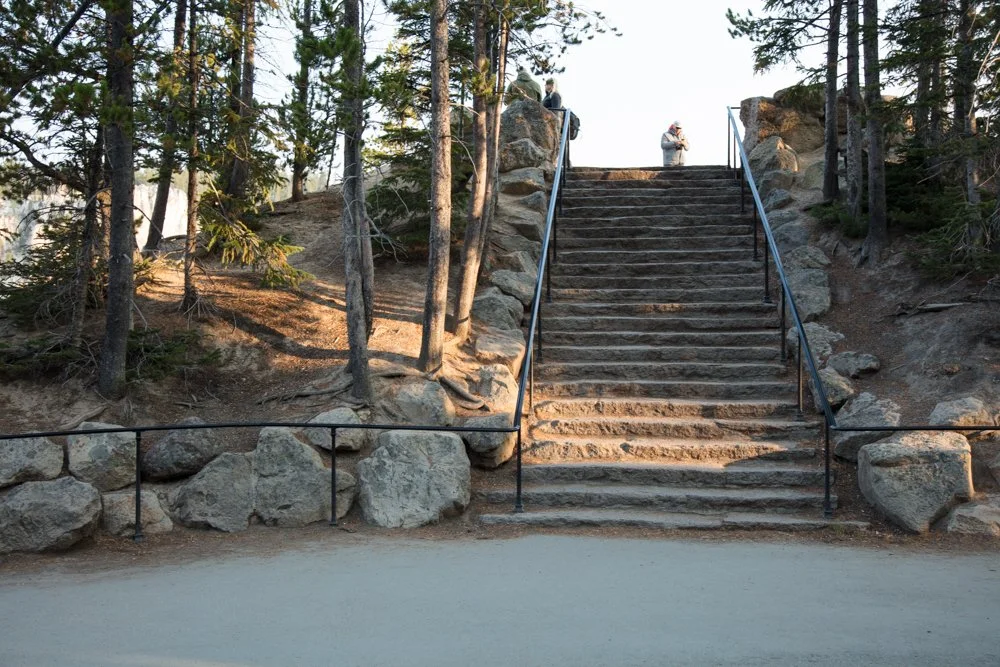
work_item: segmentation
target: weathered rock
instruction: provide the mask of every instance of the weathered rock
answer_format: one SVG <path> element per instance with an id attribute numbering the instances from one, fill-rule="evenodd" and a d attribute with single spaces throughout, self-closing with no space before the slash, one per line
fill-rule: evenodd
<path id="1" fill-rule="evenodd" d="M 517 380 L 508 367 L 500 363 L 487 366 L 483 366 L 479 369 L 477 382 L 475 384 L 475 393 L 483 398 L 489 407 L 491 412 L 507 414 L 513 413 L 517 398 L 518 387 Z"/>
<path id="2" fill-rule="evenodd" d="M 499 257 L 496 266 L 500 269 L 506 269 L 527 274 L 536 280 L 538 270 L 537 263 L 527 251 L 517 251 L 515 252 L 506 254 Z M 518 301 L 515 311 L 519 316 L 523 311 L 523 307 Z"/>
<path id="3" fill-rule="evenodd" d="M 803 326 L 810 349 L 818 362 L 826 360 L 833 352 L 833 343 L 844 339 L 844 335 L 816 322 L 805 322 Z M 790 327 L 786 333 L 786 346 L 789 355 L 794 359 L 798 348 L 798 335 L 795 327 Z"/>
<path id="4" fill-rule="evenodd" d="M 509 105 L 501 116 L 501 129 L 500 146 L 509 145 L 521 139 L 528 138 L 548 157 L 549 161 L 554 160 L 560 137 L 560 116 L 552 113 L 533 100 L 518 100 Z"/>
<path id="5" fill-rule="evenodd" d="M 783 263 L 786 268 L 817 269 L 823 269 L 830 265 L 830 261 L 826 254 L 818 247 L 808 245 L 804 245 L 790 249 L 787 253 L 782 253 L 782 259 Z"/>
<path id="6" fill-rule="evenodd" d="M 1000 537 L 1000 495 L 990 495 L 981 500 L 956 507 L 949 515 L 945 523 L 945 529 L 949 532 L 957 533 Z"/>
<path id="7" fill-rule="evenodd" d="M 499 171 L 503 173 L 530 167 L 546 167 L 550 164 L 549 156 L 533 141 L 529 138 L 523 138 L 500 146 L 499 159 Z"/>
<path id="8" fill-rule="evenodd" d="M 473 319 L 494 328 L 504 330 L 519 330 L 524 313 L 524 307 L 519 300 L 502 292 L 496 287 L 490 287 L 480 292 L 475 298 L 471 312 Z"/>
<path id="9" fill-rule="evenodd" d="M 331 511 L 331 470 L 325 467 L 321 458 L 317 452 L 296 438 L 289 428 L 269 427 L 261 430 L 253 458 L 254 480 L 254 510 L 265 525 L 290 526 L 302 526 L 310 523 L 329 520 Z M 337 469 L 337 518 L 346 514 L 354 500 L 356 485 L 354 476 Z"/>
<path id="10" fill-rule="evenodd" d="M 842 406 L 856 394 L 856 390 L 849 380 L 830 368 L 825 368 L 818 371 L 819 378 L 823 385 L 827 400 L 831 407 L 835 410 Z M 815 399 L 814 401 L 817 412 L 822 412 L 813 383 L 810 376 L 809 383 Z"/>
<path id="11" fill-rule="evenodd" d="M 798 309 L 801 318 L 805 321 L 811 321 L 828 312 L 831 306 L 831 296 L 827 272 L 821 269 L 802 269 L 790 267 L 786 274 L 787 279 Z M 788 229 L 788 225 L 782 229 Z"/>
<path id="12" fill-rule="evenodd" d="M 931 412 L 928 423 L 934 425 L 969 426 L 980 425 L 995 425 L 995 418 L 982 400 L 971 396 L 962 398 L 939 402 Z M 968 431 L 965 435 L 970 435 L 973 433 Z"/>
<path id="13" fill-rule="evenodd" d="M 510 369 L 511 373 L 515 375 L 519 373 L 525 352 L 525 343 L 523 334 L 519 331 L 488 330 L 479 334 L 476 339 L 474 350 L 476 358 L 481 362 L 488 365 L 501 364 Z"/>
<path id="14" fill-rule="evenodd" d="M 766 212 L 784 208 L 792 204 L 794 200 L 790 192 L 785 189 L 779 188 L 775 188 L 763 199 L 762 203 Z"/>
<path id="15" fill-rule="evenodd" d="M 800 221 L 802 217 L 801 213 L 793 209 L 785 209 L 766 213 L 772 232 L 791 222 Z"/>
<path id="16" fill-rule="evenodd" d="M 337 451 L 359 451 L 372 442 L 371 430 L 363 429 L 337 428 Z M 322 413 L 311 419 L 309 423 L 348 424 L 362 424 L 361 420 L 352 409 L 345 407 L 340 407 Z M 332 437 L 329 427 L 307 428 L 301 431 L 302 438 L 310 444 L 329 451 L 332 446 Z"/>
<path id="17" fill-rule="evenodd" d="M 996 482 L 1000 484 L 1000 455 L 997 455 L 989 464 L 989 468 Z"/>
<path id="18" fill-rule="evenodd" d="M 224 445 L 213 429 L 177 430 L 168 432 L 166 436 L 152 446 L 142 457 L 142 470 L 145 477 L 155 481 L 170 480 L 195 474 L 214 458 L 224 451 Z M 190 417 L 183 420 L 181 424 L 197 425 L 207 423 L 197 417 Z"/>
<path id="19" fill-rule="evenodd" d="M 62 447 L 45 438 L 19 438 L 0 441 L 0 488 L 6 487 L 24 482 L 50 480 L 58 477 L 62 470 L 64 456 Z"/>
<path id="20" fill-rule="evenodd" d="M 253 473 L 251 459 L 247 454 L 223 453 L 208 464 L 198 473 L 171 493 L 169 505 L 172 517 L 184 525 L 199 528 L 211 528 L 226 532 L 235 532 L 247 529 L 253 510 Z"/>
<path id="21" fill-rule="evenodd" d="M 490 277 L 492 285 L 498 288 L 504 293 L 517 298 L 525 307 L 530 306 L 534 297 L 535 285 L 537 278 L 533 279 L 528 273 L 516 273 L 512 271 L 500 270 L 494 272 Z"/>
<path id="22" fill-rule="evenodd" d="M 135 535 L 135 494 L 131 491 L 121 491 L 102 495 L 103 510 L 102 519 L 104 530 L 113 535 L 125 537 Z M 148 535 L 172 531 L 173 523 L 164 511 L 157 496 L 153 491 L 143 490 L 141 494 L 141 518 L 142 534 Z"/>
<path id="23" fill-rule="evenodd" d="M 785 170 L 772 170 L 764 173 L 762 177 L 759 177 L 758 188 L 758 192 L 764 201 L 775 191 L 780 189 L 787 190 L 791 188 L 795 181 L 795 173 Z"/>
<path id="24" fill-rule="evenodd" d="M 875 373 L 880 369 L 880 362 L 878 358 L 870 354 L 851 351 L 848 351 L 832 355 L 827 361 L 827 365 L 843 375 L 854 378 Z"/>
<path id="25" fill-rule="evenodd" d="M 794 179 L 794 173 L 798 171 L 798 158 L 796 152 L 790 149 L 779 136 L 771 136 L 766 138 L 754 147 L 748 154 L 748 162 L 750 170 L 759 184 L 766 173 L 773 171 L 785 171 L 791 173 Z"/>
<path id="26" fill-rule="evenodd" d="M 795 248 L 808 244 L 811 234 L 811 226 L 806 220 L 798 219 L 786 223 L 776 229 L 772 226 L 773 234 L 775 241 L 782 256 Z M 770 212 L 768 216 L 770 222 Z"/>
<path id="27" fill-rule="evenodd" d="M 0 553 L 19 552 L 36 552 L 66 549 L 93 533 L 99 523 L 101 512 L 100 492 L 92 485 L 67 476 L 53 481 L 32 481 L 21 484 L 0 497 Z"/>
<path id="28" fill-rule="evenodd" d="M 872 393 L 865 392 L 858 395 L 836 414 L 836 419 L 839 427 L 862 426 L 898 426 L 901 418 L 900 407 L 890 399 L 878 400 Z M 859 449 L 865 445 L 875 442 L 886 437 L 886 432 L 858 431 L 842 431 L 833 433 L 832 437 L 835 456 L 856 462 Z"/>
<path id="29" fill-rule="evenodd" d="M 813 84 L 808 86 L 798 85 L 790 86 L 776 91 L 771 98 L 782 107 L 792 108 L 821 120 L 825 117 L 825 92 L 822 84 Z"/>
<path id="30" fill-rule="evenodd" d="M 514 170 L 500 175 L 499 183 L 500 191 L 507 194 L 520 194 L 525 195 L 545 190 L 544 172 L 540 169 L 531 167 Z"/>
<path id="31" fill-rule="evenodd" d="M 804 169 L 800 169 L 797 175 L 797 186 L 805 190 L 814 189 L 820 189 L 823 187 L 824 173 L 824 163 L 821 161 L 812 164 Z"/>
<path id="32" fill-rule="evenodd" d="M 516 432 L 463 432 L 462 437 L 468 447 L 470 461 L 478 467 L 491 469 L 499 466 L 510 459 L 514 453 L 516 445 Z M 509 427 L 512 423 L 512 417 L 508 414 L 495 414 L 491 415 L 472 417 L 465 422 L 465 426 L 476 428 L 492 428 Z"/>
<path id="33" fill-rule="evenodd" d="M 861 447 L 858 456 L 858 484 L 865 498 L 883 515 L 898 526 L 915 533 L 927 533 L 931 524 L 946 514 L 950 508 L 962 501 L 969 499 L 972 493 L 971 454 L 968 443 L 961 434 L 945 432 L 910 432 L 896 434 L 889 438 Z"/>
<path id="34" fill-rule="evenodd" d="M 417 425 L 452 425 L 455 421 L 455 406 L 441 385 L 432 381 L 418 381 L 394 385 L 387 393 L 385 406 L 390 415 L 401 423 Z"/>
<path id="35" fill-rule="evenodd" d="M 758 143 L 772 136 L 780 136 L 788 147 L 800 153 L 806 153 L 822 146 L 824 142 L 823 126 L 815 117 L 790 108 L 781 107 L 771 98 L 763 97 L 748 98 L 741 102 L 740 116 L 745 128 L 744 148 L 749 151 L 754 149 Z"/>
<path id="36" fill-rule="evenodd" d="M 515 227 L 494 219 L 494 225 L 491 231 L 489 243 L 492 251 L 501 254 L 519 251 L 527 251 L 536 261 L 541 253 L 541 242 L 529 240 L 516 231 Z"/>
<path id="37" fill-rule="evenodd" d="M 437 522 L 443 517 L 459 514 L 468 506 L 471 490 L 471 473 L 469 460 L 462 439 L 452 433 L 389 431 L 379 435 L 376 452 L 358 464 L 361 510 L 366 521 L 380 526 L 410 528 Z"/>
<path id="38" fill-rule="evenodd" d="M 78 479 L 92 484 L 101 492 L 116 490 L 135 482 L 136 452 L 134 433 L 116 433 L 88 434 L 81 433 L 68 436 L 67 443 L 69 470 Z M 78 429 L 82 431 L 106 428 L 118 428 L 118 425 L 95 422 L 83 422 Z"/>
<path id="39" fill-rule="evenodd" d="M 520 199 L 520 204 L 529 209 L 543 214 L 543 215 L 547 214 L 548 208 L 548 197 L 545 191 L 539 191 L 528 195 Z"/>

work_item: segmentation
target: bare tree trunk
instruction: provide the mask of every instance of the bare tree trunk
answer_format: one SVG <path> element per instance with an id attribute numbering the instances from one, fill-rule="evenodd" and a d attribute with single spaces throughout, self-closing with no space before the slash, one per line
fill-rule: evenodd
<path id="1" fill-rule="evenodd" d="M 825 142 L 823 196 L 826 201 L 834 201 L 839 197 L 838 130 L 838 73 L 840 26 L 843 0 L 830 0 L 830 21 L 828 33 L 825 92 L 826 96 L 825 113 Z"/>
<path id="2" fill-rule="evenodd" d="M 186 312 L 195 307 L 198 300 L 198 296 L 193 277 L 194 261 L 197 245 L 197 226 L 199 203 L 198 178 L 198 154 L 199 156 L 197 115 L 199 76 L 200 72 L 197 55 L 197 13 L 196 0 L 191 0 L 188 57 L 189 106 L 188 125 L 189 145 L 188 156 L 187 211 L 184 263 L 184 289 L 181 308 Z"/>
<path id="3" fill-rule="evenodd" d="M 103 173 L 104 143 L 104 125 L 99 125 L 88 161 L 86 199 L 84 211 L 84 221 L 77 258 L 73 289 L 73 310 L 67 338 L 68 345 L 74 348 L 80 347 L 82 343 L 82 335 L 88 298 L 89 287 L 93 268 L 95 237 L 98 229 L 99 207 L 98 195 L 100 190 Z"/>
<path id="4" fill-rule="evenodd" d="M 480 80 L 473 92 L 473 159 L 474 177 L 472 195 L 469 202 L 468 217 L 463 252 L 462 278 L 454 315 L 454 331 L 458 340 L 466 340 L 471 328 L 471 310 L 474 298 L 481 260 L 481 238 L 484 234 L 483 226 L 488 176 L 487 94 L 482 88 L 488 80 L 490 67 L 487 50 L 487 11 L 481 3 L 475 6 L 475 19 L 473 40 L 475 72 Z"/>
<path id="5" fill-rule="evenodd" d="M 242 35 L 243 45 L 242 73 L 239 98 L 239 123 L 235 143 L 236 149 L 227 194 L 238 199 L 244 197 L 249 173 L 249 163 L 251 152 L 254 109 L 255 47 L 256 34 L 255 21 L 256 0 L 245 0 L 243 15 L 244 22 Z"/>
<path id="6" fill-rule="evenodd" d="M 349 348 L 348 370 L 353 378 L 352 393 L 355 397 L 366 401 L 371 399 L 372 394 L 367 343 L 368 338 L 363 283 L 362 236 L 365 224 L 364 211 L 364 193 L 362 180 L 361 143 L 363 128 L 363 107 L 362 90 L 363 66 L 361 46 L 360 0 L 347 0 L 344 4 L 344 24 L 346 31 L 353 35 L 357 42 L 345 50 L 343 66 L 348 80 L 348 89 L 341 103 L 345 106 L 344 140 L 345 144 L 343 191 L 344 201 L 342 218 L 345 268 L 345 303 Z"/>
<path id="7" fill-rule="evenodd" d="M 496 64 L 496 81 L 488 117 L 487 162 L 487 179 L 486 183 L 483 231 L 480 237 L 478 253 L 480 258 L 480 268 L 484 266 L 486 248 L 495 214 L 497 201 L 498 161 L 501 118 L 505 79 L 505 66 L 507 54 L 509 34 L 509 25 L 506 19 L 506 12 L 509 5 L 505 1 L 498 38 L 498 54 Z"/>
<path id="8" fill-rule="evenodd" d="M 846 151 L 846 175 L 847 187 L 846 208 L 852 219 L 859 220 L 861 213 L 861 201 L 863 188 L 862 159 L 862 110 L 860 84 L 859 29 L 859 0 L 847 0 L 847 22 L 846 43 L 847 53 L 847 89 L 848 121 Z"/>
<path id="9" fill-rule="evenodd" d="M 944 117 L 947 94 L 943 77 L 943 63 L 939 54 L 931 62 L 929 85 L 929 92 L 931 103 L 929 115 L 928 140 L 929 156 L 927 160 L 927 167 L 930 178 L 934 181 L 939 181 L 942 175 L 943 158 L 940 150 L 944 142 Z M 952 0 L 928 0 L 929 10 L 937 6 L 937 18 L 935 26 L 935 37 L 946 35 L 947 19 Z"/>
<path id="10" fill-rule="evenodd" d="M 437 372 L 442 367 L 450 248 L 451 188 L 451 137 L 449 93 L 448 25 L 446 0 L 431 0 L 431 195 L 428 270 L 420 353 L 417 367 L 424 372 Z"/>
<path id="11" fill-rule="evenodd" d="M 954 75 L 954 110 L 955 116 L 954 123 L 955 133 L 961 137 L 964 147 L 962 160 L 964 187 L 968 204 L 979 204 L 980 199 L 977 162 L 973 146 L 976 133 L 975 120 L 975 97 L 977 68 L 974 58 L 973 40 L 975 33 L 975 4 L 970 0 L 960 0 L 958 4 L 959 17 L 958 34 L 958 52 Z"/>
<path id="12" fill-rule="evenodd" d="M 868 140 L 868 201 L 869 223 L 868 234 L 862 246 L 861 261 L 879 262 L 880 253 L 888 246 L 888 236 L 885 181 L 884 136 L 878 40 L 878 0 L 863 0 L 863 37 L 865 80 L 865 100 L 867 107 L 867 117 L 866 128 Z"/>
<path id="13" fill-rule="evenodd" d="M 296 202 L 304 200 L 304 188 L 308 165 L 308 135 L 307 126 L 310 120 L 309 113 L 309 74 L 312 63 L 312 47 L 307 45 L 300 55 L 300 68 L 295 80 L 294 102 L 292 108 L 294 130 L 296 135 L 293 150 L 292 181 L 292 201 Z M 303 0 L 301 23 L 301 39 L 304 44 L 312 39 L 312 0 Z"/>
<path id="14" fill-rule="evenodd" d="M 133 230 L 134 216 L 133 197 L 134 183 L 133 126 L 133 101 L 134 63 L 132 50 L 133 14 L 132 0 L 105 0 L 104 4 L 111 33 L 108 54 L 108 102 L 112 111 L 107 129 L 107 152 L 111 167 L 111 226 L 108 298 L 105 330 L 98 372 L 98 389 L 106 396 L 116 398 L 124 396 L 127 347 L 130 328 L 134 289 L 133 262 L 134 234 Z"/>
<path id="15" fill-rule="evenodd" d="M 169 94 L 165 123 L 165 136 L 162 147 L 162 160 L 158 173 L 156 197 L 150 220 L 149 232 L 143 250 L 144 254 L 152 253 L 156 251 L 162 238 L 163 228 L 173 174 L 176 167 L 176 136 L 178 121 L 179 106 L 175 95 Z M 173 61 L 171 66 L 176 76 L 182 69 L 182 54 L 184 48 L 187 6 L 186 0 L 177 0 L 173 36 Z"/>

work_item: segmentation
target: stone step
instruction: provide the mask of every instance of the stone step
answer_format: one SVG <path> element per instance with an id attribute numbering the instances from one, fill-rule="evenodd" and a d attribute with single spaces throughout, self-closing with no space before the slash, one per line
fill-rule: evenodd
<path id="1" fill-rule="evenodd" d="M 698 417 L 619 417 L 611 416 L 597 417 L 590 416 L 578 418 L 563 418 L 535 421 L 530 428 L 531 437 L 536 440 L 556 438 L 566 436 L 653 437 L 666 438 L 685 438 L 699 440 L 719 440 L 729 438 L 816 441 L 819 433 L 819 425 L 814 422 L 773 419 L 713 419 Z"/>
<path id="2" fill-rule="evenodd" d="M 679 311 L 687 315 L 674 317 L 665 315 L 644 317 L 608 316 L 559 316 L 543 311 L 544 336 L 558 332 L 596 331 L 607 332 L 669 332 L 692 331 L 738 331 L 770 329 L 778 329 L 779 319 L 776 314 L 770 317 L 744 315 L 723 317 L 724 309 L 717 310 L 694 308 L 704 304 L 676 304 Z M 691 305 L 691 309 L 683 308 Z"/>
<path id="3" fill-rule="evenodd" d="M 665 486 L 654 487 L 582 483 L 575 484 L 525 485 L 522 490 L 523 503 L 529 506 L 562 507 L 566 506 L 596 508 L 640 508 L 684 512 L 715 511 L 735 509 L 763 511 L 783 511 L 822 510 L 824 501 L 823 490 L 800 488 L 708 488 Z M 477 491 L 477 498 L 488 503 L 511 503 L 515 500 L 513 488 Z"/>
<path id="4" fill-rule="evenodd" d="M 557 259 L 561 259 L 563 251 L 572 250 L 609 251 L 626 250 L 630 251 L 649 250 L 694 250 L 703 251 L 738 248 L 752 257 L 753 238 L 748 232 L 735 235 L 723 236 L 622 236 L 606 238 L 579 238 L 560 236 L 557 240 Z"/>
<path id="5" fill-rule="evenodd" d="M 798 408 L 794 401 L 739 400 L 722 401 L 718 400 L 675 400 L 640 398 L 563 398 L 537 401 L 533 408 L 533 414 L 536 419 L 575 418 L 590 416 L 660 418 L 700 417 L 722 419 L 795 417 Z"/>
<path id="6" fill-rule="evenodd" d="M 598 302 L 590 301 L 558 302 L 546 303 L 543 307 L 543 317 L 554 319 L 571 316 L 595 317 L 594 316 L 623 318 L 649 316 L 676 316 L 687 317 L 695 315 L 703 316 L 708 314 L 739 319 L 751 316 L 764 316 L 775 313 L 775 304 L 768 304 L 758 300 L 742 301 L 645 302 L 631 302 L 623 303 L 612 300 Z M 710 293 L 723 293 L 720 288 L 704 291 Z M 733 288 L 744 291 L 748 288 Z"/>
<path id="7" fill-rule="evenodd" d="M 560 215 L 557 223 L 559 230 L 568 229 L 602 227 L 621 227 L 662 226 L 687 227 L 701 229 L 708 229 L 714 226 L 744 224 L 749 228 L 753 221 L 749 213 L 726 213 L 712 212 L 708 214 L 686 214 L 674 212 L 666 215 L 638 215 L 595 217 L 574 217 L 570 215 Z"/>
<path id="8" fill-rule="evenodd" d="M 543 344 L 546 354 L 550 346 L 576 346 L 607 347 L 617 345 L 677 346 L 685 345 L 700 346 L 769 346 L 784 339 L 776 326 L 771 330 L 723 331 L 719 330 L 697 331 L 596 331 L 589 330 L 569 331 L 553 331 L 549 329 L 550 322 L 543 320 L 545 324 L 543 336 Z"/>
<path id="9" fill-rule="evenodd" d="M 772 312 L 775 305 L 762 302 L 764 291 L 763 280 L 759 284 L 736 287 L 673 288 L 673 281 L 667 279 L 661 282 L 649 280 L 643 288 L 617 288 L 603 289 L 593 288 L 569 289 L 557 287 L 552 290 L 552 305 L 546 303 L 543 307 L 546 315 L 557 313 L 561 315 L 578 314 L 586 311 L 616 313 L 677 312 L 676 303 L 731 303 L 734 307 L 731 312 Z M 744 307 L 753 304 L 756 298 L 762 307 L 759 311 Z M 628 305 L 643 306 L 659 305 L 653 310 L 641 308 L 629 309 Z M 609 304 L 619 304 L 619 309 L 600 308 Z M 594 308 L 573 308 L 574 305 L 582 306 L 592 304 Z M 554 306 L 566 306 L 561 311 Z"/>
<path id="10" fill-rule="evenodd" d="M 738 199 L 729 203 L 693 202 L 664 203 L 649 205 L 634 205 L 622 204 L 605 206 L 595 205 L 569 205 L 564 199 L 562 215 L 572 218 L 599 218 L 645 216 L 661 216 L 683 214 L 712 217 L 718 214 L 737 214 L 741 212 L 741 206 Z"/>
<path id="11" fill-rule="evenodd" d="M 742 361 L 780 362 L 780 340 L 774 335 L 771 346 L 674 346 L 642 345 L 617 345 L 595 346 L 561 345 L 542 344 L 545 363 L 563 361 L 592 362 L 627 361 L 662 362 L 691 361 L 712 361 L 725 362 Z"/>
<path id="12" fill-rule="evenodd" d="M 481 513 L 479 520 L 486 525 L 550 528 L 638 528 L 662 530 L 717 530 L 721 529 L 742 530 L 779 530 L 783 531 L 832 529 L 865 531 L 870 525 L 866 522 L 825 519 L 817 511 L 803 514 L 791 513 L 767 513 L 730 511 L 718 513 L 685 513 L 627 509 L 573 509 L 569 508 L 536 510 L 530 508 L 522 513 L 506 512 Z"/>
<path id="13" fill-rule="evenodd" d="M 805 443 L 795 440 L 757 440 L 730 438 L 713 440 L 705 439 L 694 440 L 685 438 L 590 436 L 563 436 L 532 440 L 524 445 L 523 460 L 527 463 L 562 463 L 574 461 L 633 462 L 641 461 L 658 463 L 681 462 L 708 462 L 723 463 L 748 460 L 767 461 L 814 461 L 822 450 L 814 443 Z"/>
<path id="14" fill-rule="evenodd" d="M 595 240 L 610 242 L 619 239 L 642 241 L 649 239 L 686 239 L 690 238 L 720 240 L 730 237 L 738 238 L 747 237 L 752 244 L 751 226 L 748 222 L 732 225 L 638 225 L 625 222 L 612 225 L 566 224 L 560 219 L 556 234 L 559 247 L 570 241 Z"/>
<path id="15" fill-rule="evenodd" d="M 762 263 L 749 259 L 729 261 L 684 261 L 680 260 L 651 262 L 638 262 L 626 264 L 614 263 L 588 263 L 568 264 L 563 262 L 563 255 L 560 251 L 559 261 L 552 268 L 553 279 L 557 276 L 596 276 L 619 277 L 662 275 L 715 275 L 739 273 L 755 273 L 762 272 Z"/>
<path id="16" fill-rule="evenodd" d="M 523 467 L 523 478 L 525 482 L 540 484 L 588 482 L 640 485 L 684 486 L 728 488 L 752 486 L 773 487 L 824 487 L 824 471 L 820 466 L 762 461 L 741 461 L 733 463 L 693 463 L 669 464 L 618 462 L 590 462 L 535 464 Z"/>
<path id="17" fill-rule="evenodd" d="M 536 400 L 571 397 L 610 398 L 640 397 L 649 398 L 722 400 L 754 399 L 759 400 L 795 400 L 797 387 L 792 379 L 787 381 L 757 379 L 751 382 L 707 380 L 654 380 L 644 379 L 610 380 L 581 379 L 553 381 L 535 380 L 534 387 Z"/>
<path id="18" fill-rule="evenodd" d="M 567 191 L 563 193 L 562 203 L 564 210 L 579 207 L 658 207 L 681 204 L 688 205 L 701 205 L 706 207 L 723 206 L 739 206 L 741 202 L 738 190 L 721 190 L 717 188 L 703 188 L 640 189 L 628 190 L 603 190 Z"/>
<path id="19" fill-rule="evenodd" d="M 775 379 L 786 374 L 787 368 L 783 363 L 715 362 L 634 362 L 630 361 L 616 362 L 546 362 L 536 368 L 536 377 L 543 380 L 554 381 L 583 380 L 597 381 L 602 380 L 677 380 L 684 379 L 696 381 L 759 378 Z"/>
<path id="20" fill-rule="evenodd" d="M 679 249 L 640 249 L 636 250 L 618 249 L 558 249 L 558 265 L 565 267 L 576 264 L 640 264 L 684 261 L 718 262 L 752 260 L 752 250 L 748 247 L 738 248 Z"/>
<path id="21" fill-rule="evenodd" d="M 673 289 L 696 289 L 726 287 L 756 287 L 762 294 L 763 286 L 763 270 L 736 274 L 686 275 L 607 276 L 568 276 L 552 275 L 551 280 L 553 289 L 643 289 L 653 285 L 664 285 Z M 553 273 L 558 270 L 553 266 Z"/>
<path id="22" fill-rule="evenodd" d="M 734 182 L 738 187 L 739 181 L 735 179 L 732 172 L 724 167 L 698 167 L 673 168 L 669 169 L 649 167 L 610 169 L 594 168 L 573 168 L 567 174 L 567 180 L 574 183 L 581 181 L 591 181 L 604 183 L 673 181 L 712 180 L 726 182 Z"/>

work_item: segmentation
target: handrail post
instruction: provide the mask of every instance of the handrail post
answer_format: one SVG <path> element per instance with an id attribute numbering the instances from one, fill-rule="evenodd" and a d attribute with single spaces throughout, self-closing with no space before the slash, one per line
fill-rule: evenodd
<path id="1" fill-rule="evenodd" d="M 786 295 L 784 289 L 780 289 L 781 297 L 780 330 L 779 334 L 780 338 L 781 360 L 782 364 L 787 362 L 787 353 L 785 335 L 786 337 Z"/>
<path id="2" fill-rule="evenodd" d="M 726 122 L 727 134 L 727 138 L 726 142 L 727 148 L 727 171 L 731 170 L 731 156 L 732 150 L 731 129 L 731 125 L 728 119 L 728 109 L 727 112 L 727 118 Z"/>
<path id="3" fill-rule="evenodd" d="M 522 496 L 522 442 L 521 429 L 519 428 L 516 436 L 517 440 L 516 447 L 516 492 L 514 513 L 523 513 L 524 510 Z"/>
<path id="4" fill-rule="evenodd" d="M 336 461 L 336 448 L 337 444 L 336 439 L 336 427 L 330 427 L 331 443 L 331 517 L 329 523 L 330 526 L 337 526 L 337 483 L 336 474 L 337 470 Z"/>
<path id="5" fill-rule="evenodd" d="M 797 419 L 804 419 L 803 406 L 804 399 L 803 396 L 803 356 L 802 352 L 803 348 L 801 335 L 800 331 L 796 337 L 798 343 L 797 348 Z"/>
<path id="6" fill-rule="evenodd" d="M 825 439 L 824 460 L 824 518 L 829 519 L 833 518 L 833 510 L 831 496 L 831 462 L 830 439 L 830 428 L 829 421 L 824 418 L 824 435 Z"/>
<path id="7" fill-rule="evenodd" d="M 743 178 L 739 178 L 740 186 L 740 213 L 743 214 L 745 213 L 745 182 Z"/>
<path id="8" fill-rule="evenodd" d="M 769 292 L 769 243 L 764 243 L 764 289 L 764 294 L 763 303 L 768 304 L 772 303 L 772 302 Z"/>
<path id="9" fill-rule="evenodd" d="M 144 539 L 142 528 L 141 489 L 141 444 L 142 440 L 141 436 L 142 432 L 138 430 L 134 432 L 135 434 L 135 452 L 136 456 L 135 469 L 135 474 L 136 478 L 135 485 L 135 526 L 133 540 L 136 544 L 140 542 Z"/>
<path id="10" fill-rule="evenodd" d="M 554 250 L 550 249 L 546 259 L 546 303 L 552 303 L 551 288 L 551 265 L 553 262 L 553 257 L 552 257 Z M 555 237 L 555 224 L 553 224 L 553 241 Z"/>
<path id="11" fill-rule="evenodd" d="M 543 319 L 541 306 L 538 310 L 537 329 L 537 354 L 539 363 L 543 363 Z"/>
<path id="12" fill-rule="evenodd" d="M 752 227 L 753 243 L 753 260 L 757 261 L 759 257 L 758 246 L 758 217 L 756 205 L 753 209 L 753 223 Z"/>

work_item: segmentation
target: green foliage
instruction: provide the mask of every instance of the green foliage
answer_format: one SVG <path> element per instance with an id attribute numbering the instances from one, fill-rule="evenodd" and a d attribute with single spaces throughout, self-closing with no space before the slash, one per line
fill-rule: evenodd
<path id="1" fill-rule="evenodd" d="M 785 90 L 785 95 L 781 102 L 783 106 L 789 107 L 805 113 L 816 114 L 824 111 L 825 105 L 825 84 L 817 83 L 815 84 L 801 84 L 795 85 Z"/>
<path id="2" fill-rule="evenodd" d="M 941 226 L 918 237 L 919 248 L 911 254 L 921 270 L 930 277 L 942 280 L 965 274 L 984 277 L 1000 272 L 1000 212 L 994 211 L 992 215 L 984 214 L 983 207 L 963 205 Z"/>
<path id="3" fill-rule="evenodd" d="M 69 345 L 65 339 L 49 335 L 26 340 L 23 344 L 15 345 L 0 341 L 0 377 L 6 380 L 23 379 L 33 379 L 56 376 L 69 377 L 86 365 L 89 359 L 81 348 Z"/>
<path id="4" fill-rule="evenodd" d="M 306 272 L 292 267 L 288 262 L 288 257 L 302 250 L 299 246 L 292 245 L 287 238 L 281 235 L 272 239 L 264 239 L 251 229 L 242 221 L 228 219 L 219 215 L 216 209 L 209 208 L 201 229 L 207 240 L 207 251 L 218 253 L 223 264 L 234 264 L 250 268 L 261 274 L 261 285 L 267 287 L 297 287 L 304 281 L 314 277 Z"/>
<path id="5" fill-rule="evenodd" d="M 193 329 L 184 330 L 168 335 L 155 328 L 130 331 L 127 352 L 127 377 L 129 381 L 157 381 L 174 374 L 185 368 L 217 364 L 222 356 L 218 349 L 207 352 L 201 349 L 201 334 Z"/>
<path id="6" fill-rule="evenodd" d="M 868 223 L 866 218 L 857 220 L 852 217 L 841 202 L 829 202 L 820 204 L 809 209 L 811 214 L 822 224 L 827 227 L 836 229 L 847 238 L 861 239 L 867 235 Z"/>

